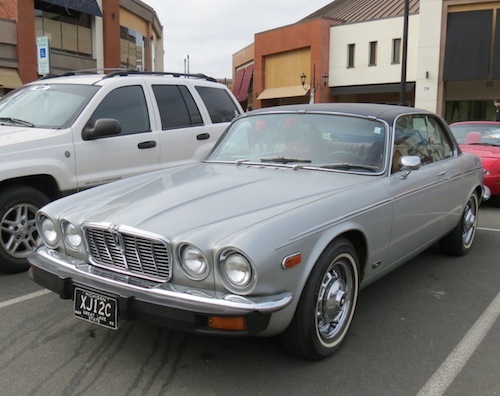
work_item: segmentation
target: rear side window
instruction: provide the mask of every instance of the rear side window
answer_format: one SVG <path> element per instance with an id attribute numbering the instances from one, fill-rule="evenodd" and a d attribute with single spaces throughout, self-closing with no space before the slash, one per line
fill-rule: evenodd
<path id="1" fill-rule="evenodd" d="M 187 87 L 182 85 L 153 85 L 153 90 L 159 110 L 162 124 L 162 130 L 203 125 L 203 121 L 198 108 Z"/>
<path id="2" fill-rule="evenodd" d="M 106 118 L 110 118 L 118 120 L 122 127 L 121 135 L 140 133 L 150 131 L 150 124 L 149 120 L 148 109 L 143 90 L 141 86 L 128 86 L 118 88 L 109 93 L 103 100 L 93 114 L 92 119 L 94 123 L 97 119 Z"/>
<path id="3" fill-rule="evenodd" d="M 224 89 L 207 87 L 197 86 L 196 89 L 200 95 L 204 102 L 210 115 L 212 123 L 230 122 L 239 112 L 237 107 L 228 92 Z"/>

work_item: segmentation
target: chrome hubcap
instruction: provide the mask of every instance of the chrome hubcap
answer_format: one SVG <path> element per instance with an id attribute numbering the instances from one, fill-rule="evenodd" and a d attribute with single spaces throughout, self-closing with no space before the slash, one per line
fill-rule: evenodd
<path id="1" fill-rule="evenodd" d="M 477 222 L 477 205 L 475 199 L 471 198 L 467 204 L 464 213 L 463 230 L 462 235 L 462 239 L 464 246 L 468 247 L 472 243 L 476 228 Z"/>
<path id="2" fill-rule="evenodd" d="M 329 269 L 324 275 L 321 284 L 318 295 L 316 309 L 316 323 L 319 334 L 323 339 L 328 340 L 335 339 L 345 326 L 348 321 L 353 302 L 353 294 L 354 282 L 352 272 L 349 266 L 343 259 L 332 264 Z"/>

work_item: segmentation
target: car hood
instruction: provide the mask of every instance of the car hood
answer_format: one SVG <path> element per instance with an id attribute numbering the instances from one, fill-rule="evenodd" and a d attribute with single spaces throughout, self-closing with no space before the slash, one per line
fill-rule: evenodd
<path id="1" fill-rule="evenodd" d="M 0 148 L 6 146 L 11 146 L 15 144 L 22 145 L 41 139 L 51 137 L 57 134 L 60 134 L 60 130 L 51 129 L 35 128 L 24 127 L 5 125 L 0 125 Z"/>
<path id="2" fill-rule="evenodd" d="M 380 176 L 368 176 L 304 169 L 293 170 L 289 167 L 255 166 L 201 163 L 194 165 L 180 167 L 139 176 L 92 189 L 51 203 L 43 209 L 50 215 L 64 218 L 77 224 L 86 221 L 95 221 L 122 224 L 151 232 L 160 233 L 168 237 L 198 230 L 202 231 L 211 226 L 225 224 L 228 235 L 236 230 L 284 213 L 289 213 L 295 209 L 349 189 L 351 198 L 357 193 L 352 190 L 365 188 L 370 181 L 380 178 Z"/>
<path id="3" fill-rule="evenodd" d="M 489 158 L 500 159 L 500 146 L 478 145 L 472 145 L 460 145 L 461 149 L 465 152 L 469 153 L 474 154 L 482 158 Z"/>

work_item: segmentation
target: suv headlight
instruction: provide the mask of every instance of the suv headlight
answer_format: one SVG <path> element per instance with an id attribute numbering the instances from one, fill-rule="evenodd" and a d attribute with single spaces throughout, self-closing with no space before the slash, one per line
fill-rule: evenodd
<path id="1" fill-rule="evenodd" d="M 82 246 L 82 237 L 77 227 L 73 224 L 67 221 L 63 221 L 61 227 L 65 242 L 73 249 L 80 250 Z"/>
<path id="2" fill-rule="evenodd" d="M 220 254 L 220 271 L 229 290 L 241 294 L 248 294 L 252 290 L 256 283 L 256 274 L 249 260 L 244 255 L 237 251 L 233 250 L 226 250 Z"/>
<path id="3" fill-rule="evenodd" d="M 208 262 L 202 251 L 196 247 L 188 244 L 185 244 L 179 247 L 179 259 L 181 267 L 189 278 L 195 280 L 202 280 L 208 275 L 209 269 Z"/>
<path id="4" fill-rule="evenodd" d="M 59 235 L 56 224 L 53 220 L 43 213 L 39 213 L 37 217 L 37 229 L 45 244 L 46 245 L 51 248 L 57 248 L 59 244 Z"/>

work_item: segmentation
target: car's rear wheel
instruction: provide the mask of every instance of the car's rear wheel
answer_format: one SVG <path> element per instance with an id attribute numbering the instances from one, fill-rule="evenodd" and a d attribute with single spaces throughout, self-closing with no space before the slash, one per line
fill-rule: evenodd
<path id="1" fill-rule="evenodd" d="M 343 238 L 339 238 L 330 245 L 323 253 L 316 264 L 307 281 L 301 296 L 292 322 L 281 336 L 282 343 L 288 350 L 297 356 L 311 360 L 318 360 L 333 354 L 340 346 L 345 339 L 353 317 L 357 301 L 359 288 L 359 263 L 355 249 L 349 241 Z"/>
<path id="2" fill-rule="evenodd" d="M 459 222 L 453 230 L 443 238 L 440 241 L 440 247 L 442 252 L 456 256 L 461 256 L 469 252 L 472 246 L 475 236 L 478 221 L 479 201 L 477 193 L 473 193 L 469 198 L 465 206 Z"/>
<path id="3" fill-rule="evenodd" d="M 0 193 L 0 271 L 7 273 L 13 273 L 25 271 L 29 267 L 27 257 L 41 242 L 40 237 L 36 229 L 35 222 L 36 212 L 40 207 L 49 202 L 49 198 L 38 190 L 30 187 L 22 186 L 11 188 Z"/>

